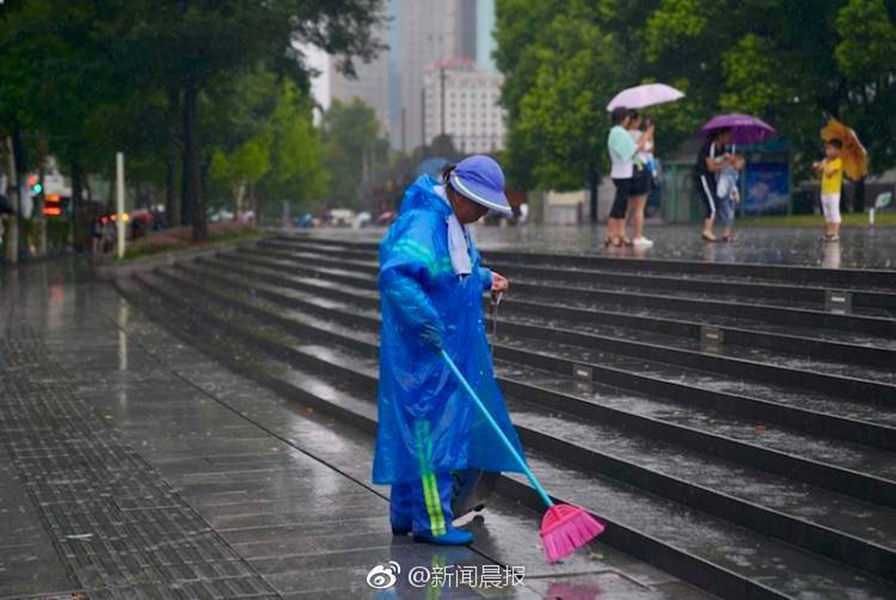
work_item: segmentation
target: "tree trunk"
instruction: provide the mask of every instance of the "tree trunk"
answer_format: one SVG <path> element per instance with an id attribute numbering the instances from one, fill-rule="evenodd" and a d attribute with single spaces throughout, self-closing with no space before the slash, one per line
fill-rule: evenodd
<path id="1" fill-rule="evenodd" d="M 191 189 L 191 184 L 193 180 L 190 176 L 190 147 L 193 142 L 192 138 L 189 138 L 188 131 L 190 129 L 187 104 L 186 91 L 188 85 L 185 81 L 183 100 L 181 106 L 181 112 L 182 120 L 181 125 L 182 135 L 181 188 L 181 210 L 180 217 L 181 225 L 191 225 L 193 217 L 193 199 Z"/>
<path id="2" fill-rule="evenodd" d="M 253 216 L 250 222 L 250 227 L 257 228 L 260 224 L 260 217 L 258 201 L 255 188 L 255 183 L 249 183 L 250 205 L 250 209 L 252 212 Z"/>
<path id="3" fill-rule="evenodd" d="M 22 191 L 23 187 L 30 195 L 30 189 L 27 184 L 27 178 L 28 158 L 25 147 L 22 142 L 21 135 L 21 131 L 17 124 L 13 130 L 11 138 L 11 149 L 14 159 L 17 203 L 15 207 L 16 213 L 16 237 L 17 241 L 16 258 L 18 260 L 23 250 L 27 250 L 26 244 L 29 242 L 23 235 L 23 224 L 21 214 L 23 210 L 24 199 Z M 34 214 L 32 205 L 32 219 Z"/>
<path id="4" fill-rule="evenodd" d="M 177 157 L 176 151 L 172 151 L 170 144 L 166 154 L 166 183 L 165 212 L 165 219 L 167 226 L 172 227 L 178 225 L 180 220 L 179 199 L 177 192 L 175 188 L 177 183 L 176 170 Z"/>
<path id="5" fill-rule="evenodd" d="M 45 182 L 45 167 L 47 147 L 45 135 L 41 134 L 39 137 L 38 148 L 38 165 L 39 181 L 42 191 L 37 196 L 35 200 L 33 217 L 34 223 L 34 230 L 36 238 L 36 256 L 43 257 L 47 255 L 47 227 L 46 218 L 43 212 L 45 204 L 46 189 Z"/>
<path id="6" fill-rule="evenodd" d="M 177 119 L 179 104 L 178 92 L 173 90 L 169 92 L 169 120 L 168 137 L 166 151 L 166 200 L 165 205 L 167 226 L 174 227 L 180 224 L 181 217 L 180 202 L 176 188 L 177 184 L 177 176 L 176 172 L 179 142 L 178 135 Z"/>
<path id="7" fill-rule="evenodd" d="M 865 195 L 866 191 L 865 186 L 865 177 L 863 177 L 855 182 L 854 200 L 853 205 L 855 213 L 864 213 L 866 200 Z"/>
<path id="8" fill-rule="evenodd" d="M 593 225 L 598 223 L 598 194 L 599 174 L 597 166 L 594 165 L 589 167 L 588 179 L 590 195 L 590 221 Z"/>
<path id="9" fill-rule="evenodd" d="M 192 76 L 188 76 L 185 82 L 183 106 L 184 126 L 184 151 L 186 183 L 185 188 L 185 213 L 189 204 L 192 224 L 192 237 L 194 241 L 208 239 L 208 231 L 205 212 L 205 205 L 201 191 L 201 176 L 199 160 L 197 125 L 197 97 L 198 93 L 196 81 Z"/>
<path id="10" fill-rule="evenodd" d="M 18 235 L 19 231 L 20 191 L 20 186 L 12 136 L 7 136 L 8 158 L 8 186 L 9 200 L 13 213 L 8 215 L 4 229 L 4 238 L 6 246 L 5 264 L 9 267 L 15 267 L 18 262 L 18 248 L 19 244 Z"/>
<path id="11" fill-rule="evenodd" d="M 86 220 L 86 209 L 83 205 L 83 183 L 84 185 L 83 170 L 80 162 L 77 158 L 72 161 L 71 166 L 72 171 L 71 180 L 71 206 L 70 206 L 72 218 L 71 231 L 73 246 L 75 251 L 86 251 L 86 247 L 85 240 L 81 239 L 82 231 L 86 231 L 80 227 L 80 223 Z"/>

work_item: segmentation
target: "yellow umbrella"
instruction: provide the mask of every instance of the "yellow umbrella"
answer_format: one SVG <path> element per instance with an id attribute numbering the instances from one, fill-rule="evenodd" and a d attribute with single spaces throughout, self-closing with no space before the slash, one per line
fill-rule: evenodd
<path id="1" fill-rule="evenodd" d="M 840 155 L 843 163 L 843 173 L 852 180 L 858 180 L 867 175 L 868 167 L 868 153 L 860 141 L 854 130 L 848 127 L 836 119 L 831 118 L 821 131 L 821 137 L 825 142 L 835 139 L 841 140 L 842 147 Z"/>

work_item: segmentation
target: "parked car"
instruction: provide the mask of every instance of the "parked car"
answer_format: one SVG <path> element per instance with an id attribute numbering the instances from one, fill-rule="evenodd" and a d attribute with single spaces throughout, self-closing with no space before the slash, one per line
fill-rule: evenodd
<path id="1" fill-rule="evenodd" d="M 331 209 L 328 214 L 329 225 L 336 227 L 351 227 L 355 214 L 353 210 L 349 209 Z"/>
<path id="2" fill-rule="evenodd" d="M 371 224 L 372 220 L 372 217 L 370 213 L 365 211 L 357 214 L 352 223 L 352 227 L 356 229 L 365 227 Z"/>
<path id="3" fill-rule="evenodd" d="M 392 211 L 386 211 L 382 212 L 377 219 L 377 224 L 381 226 L 387 226 L 391 224 L 395 220 L 396 214 Z"/>

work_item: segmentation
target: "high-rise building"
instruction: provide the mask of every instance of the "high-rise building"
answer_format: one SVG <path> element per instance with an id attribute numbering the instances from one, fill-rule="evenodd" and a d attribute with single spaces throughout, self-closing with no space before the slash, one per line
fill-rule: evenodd
<path id="1" fill-rule="evenodd" d="M 490 153 L 502 148 L 505 132 L 504 113 L 498 102 L 503 76 L 496 72 L 477 70 L 472 60 L 455 60 L 431 66 L 424 75 L 425 123 L 424 135 L 428 145 L 439 135 L 444 134 L 450 137 L 455 148 L 464 153 Z"/>
<path id="2" fill-rule="evenodd" d="M 447 0 L 445 4 L 445 22 L 446 30 L 444 60 L 456 59 L 475 60 L 476 56 L 477 32 L 477 10 L 478 0 Z"/>
<path id="3" fill-rule="evenodd" d="M 477 69 L 485 71 L 497 71 L 493 55 L 497 45 L 494 35 L 496 23 L 496 13 L 495 0 L 476 0 L 475 38 L 475 57 Z"/>
<path id="4" fill-rule="evenodd" d="M 336 57 L 330 57 L 329 64 L 330 98 L 346 103 L 351 102 L 354 98 L 358 98 L 373 108 L 380 123 L 381 134 L 390 135 L 389 121 L 390 111 L 389 68 L 389 51 L 383 51 L 372 61 L 368 63 L 358 60 L 354 61 L 357 77 L 350 78 L 337 71 L 336 67 L 337 61 Z M 385 23 L 374 34 L 376 39 L 388 44 L 389 24 Z"/>
<path id="5" fill-rule="evenodd" d="M 391 49 L 399 55 L 401 79 L 401 90 L 400 104 L 403 117 L 399 125 L 404 143 L 404 149 L 409 151 L 423 143 L 423 112 L 422 101 L 423 73 L 427 66 L 443 59 L 446 55 L 447 20 L 444 18 L 453 0 L 401 0 L 399 20 L 401 31 L 401 47 Z"/>
<path id="6" fill-rule="evenodd" d="M 393 148 L 410 152 L 419 145 L 430 142 L 434 134 L 424 123 L 429 108 L 424 108 L 424 73 L 435 65 L 448 61 L 463 60 L 483 71 L 495 71 L 491 55 L 494 49 L 493 31 L 495 0 L 387 0 L 388 22 L 383 25 L 378 37 L 390 46 L 371 64 L 358 64 L 358 77 L 354 81 L 334 72 L 331 61 L 330 85 L 331 97 L 343 101 L 358 97 L 374 108 L 382 124 L 382 131 L 388 134 Z"/>

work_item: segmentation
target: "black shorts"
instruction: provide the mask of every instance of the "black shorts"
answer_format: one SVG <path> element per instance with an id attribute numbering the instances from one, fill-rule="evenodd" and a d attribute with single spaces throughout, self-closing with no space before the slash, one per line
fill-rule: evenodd
<path id="1" fill-rule="evenodd" d="M 647 195 L 652 177 L 650 173 L 645 168 L 635 168 L 633 172 L 633 176 L 631 181 L 630 196 L 640 196 Z"/>
<path id="2" fill-rule="evenodd" d="M 716 213 L 716 208 L 718 204 L 718 199 L 716 195 L 716 184 L 715 177 L 711 174 L 698 174 L 695 181 L 695 185 L 697 193 L 703 203 L 705 216 L 705 219 L 714 218 Z"/>
<path id="3" fill-rule="evenodd" d="M 616 192 L 610 214 L 610 218 L 619 219 L 624 219 L 626 216 L 628 201 L 631 195 L 632 179 L 630 178 L 621 179 L 613 178 L 613 182 L 616 187 Z"/>

